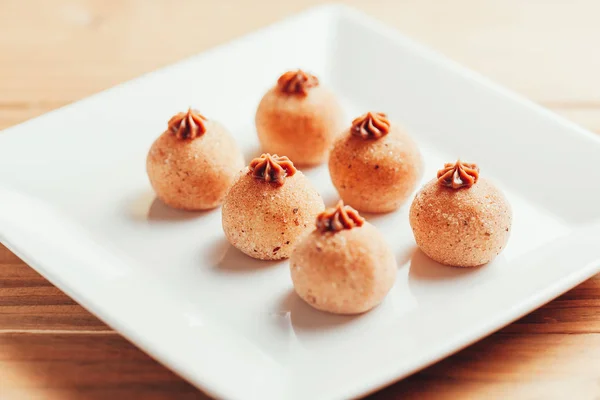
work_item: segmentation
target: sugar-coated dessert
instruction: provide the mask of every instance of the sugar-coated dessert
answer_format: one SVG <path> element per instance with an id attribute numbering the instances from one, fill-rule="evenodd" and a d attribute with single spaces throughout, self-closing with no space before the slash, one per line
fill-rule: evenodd
<path id="1" fill-rule="evenodd" d="M 164 203 L 172 207 L 187 210 L 204 210 L 218 207 L 223 201 L 226 193 L 238 173 L 244 166 L 243 156 L 232 136 L 220 123 L 208 119 L 193 109 L 179 113 L 169 120 L 167 129 L 152 145 L 147 158 L 146 168 L 151 184 L 157 195 Z"/>
<path id="2" fill-rule="evenodd" d="M 380 304 L 395 282 L 397 268 L 394 256 L 386 244 L 382 235 L 377 229 L 362 218 L 357 211 L 340 201 L 337 206 L 326 210 L 317 217 L 316 226 L 312 233 L 302 239 L 293 252 L 290 261 L 291 275 L 296 293 L 305 301 L 316 309 L 337 314 L 355 314 L 365 312 Z"/>
<path id="3" fill-rule="evenodd" d="M 354 119 L 350 128 L 336 140 L 331 151 L 329 161 L 329 169 L 332 181 L 342 199 L 348 204 L 362 212 L 380 213 L 393 211 L 401 206 L 416 187 L 422 175 L 423 163 L 419 149 L 411 137 L 398 126 L 390 121 L 384 113 L 369 112 Z"/>
<path id="4" fill-rule="evenodd" d="M 460 267 L 472 267 L 482 265 L 491 261 L 502 251 L 508 240 L 511 228 L 512 214 L 510 205 L 500 190 L 487 180 L 479 177 L 479 169 L 476 164 L 464 163 L 459 160 L 455 163 L 448 163 L 438 172 L 437 177 L 429 182 L 417 193 L 410 210 L 410 223 L 418 246 L 427 255 L 434 260 L 443 264 Z"/>
<path id="5" fill-rule="evenodd" d="M 342 110 L 335 95 L 327 88 L 321 85 L 317 77 L 301 70 L 295 70 L 284 73 L 278 80 L 275 86 L 264 95 L 257 109 L 255 121 L 259 140 L 264 151 L 269 153 L 286 154 L 295 164 L 304 166 L 315 165 L 325 161 L 331 144 L 342 128 Z"/>
<path id="6" fill-rule="evenodd" d="M 251 162 L 249 166 L 236 180 L 226 197 L 222 209 L 222 222 L 224 233 L 231 244 L 249 256 L 264 260 L 274 260 L 288 258 L 298 242 L 299 238 L 310 231 L 315 218 L 325 207 L 320 195 L 305 176 L 296 169 L 288 157 L 280 157 L 276 155 L 264 154 Z"/>

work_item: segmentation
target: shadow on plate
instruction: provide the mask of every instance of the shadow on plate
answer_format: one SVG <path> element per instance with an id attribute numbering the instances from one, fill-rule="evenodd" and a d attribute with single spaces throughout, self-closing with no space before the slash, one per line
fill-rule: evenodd
<path id="1" fill-rule="evenodd" d="M 412 296 L 416 299 L 419 304 L 447 304 L 456 298 L 463 295 L 477 287 L 480 281 L 480 274 L 486 267 L 478 267 L 466 268 L 446 266 L 431 259 L 420 250 L 416 250 L 410 262 L 408 273 L 408 288 Z"/>
<path id="2" fill-rule="evenodd" d="M 383 221 L 387 220 L 391 216 L 395 215 L 395 214 L 397 210 L 392 211 L 383 213 L 361 212 L 359 211 L 361 216 L 365 218 L 366 220 L 375 225 L 379 221 Z"/>
<path id="3" fill-rule="evenodd" d="M 416 245 L 412 245 L 407 248 L 404 249 L 397 254 L 396 253 L 396 258 L 397 264 L 399 268 L 404 266 L 410 262 L 411 262 L 417 252 L 421 252 L 420 251 Z"/>
<path id="4" fill-rule="evenodd" d="M 408 287 L 412 295 L 420 302 L 440 301 L 447 306 L 449 301 L 465 295 L 474 290 L 479 290 L 484 285 L 492 280 L 507 267 L 506 259 L 501 255 L 489 263 L 476 267 L 454 267 L 443 265 L 432 260 L 421 251 L 417 249 L 411 261 L 408 273 Z"/>
<path id="5" fill-rule="evenodd" d="M 280 312 L 286 313 L 289 312 L 292 325 L 295 331 L 319 331 L 333 329 L 337 328 L 356 320 L 360 318 L 363 314 L 347 316 L 331 314 L 317 310 L 312 307 L 305 302 L 291 289 L 288 293 L 283 296 L 280 303 Z"/>
<path id="6" fill-rule="evenodd" d="M 212 212 L 215 210 L 201 211 L 187 211 L 175 209 L 166 205 L 160 200 L 150 191 L 138 195 L 129 205 L 129 213 L 132 218 L 139 221 L 164 222 L 170 222 L 185 221 L 199 218 Z"/>
<path id="7" fill-rule="evenodd" d="M 226 249 L 223 254 L 222 258 L 217 262 L 216 267 L 219 270 L 223 272 L 238 273 L 250 273 L 254 271 L 271 267 L 275 265 L 279 265 L 283 261 L 268 261 L 255 259 L 245 254 L 228 243 L 224 237 L 223 242 L 216 244 L 217 249 Z"/>
<path id="8" fill-rule="evenodd" d="M 199 254 L 200 261 L 201 265 L 209 265 L 217 267 L 222 261 L 225 257 L 231 246 L 225 237 L 223 235 L 209 245 L 200 249 Z"/>
<path id="9" fill-rule="evenodd" d="M 147 218 L 150 221 L 160 221 L 164 222 L 169 221 L 181 221 L 199 218 L 212 212 L 214 210 L 202 211 L 188 211 L 175 209 L 166 205 L 162 201 L 157 198 L 155 198 L 148 211 Z"/>
<path id="10" fill-rule="evenodd" d="M 468 268 L 454 267 L 443 265 L 433 260 L 423 253 L 420 249 L 415 250 L 410 263 L 409 276 L 409 281 L 434 281 L 443 280 L 445 281 L 459 278 L 475 274 L 483 267 L 472 267 Z"/>

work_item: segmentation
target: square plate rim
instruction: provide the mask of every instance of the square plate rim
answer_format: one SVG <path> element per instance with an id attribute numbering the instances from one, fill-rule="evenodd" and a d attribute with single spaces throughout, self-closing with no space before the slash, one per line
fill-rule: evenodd
<path id="1" fill-rule="evenodd" d="M 600 142 L 600 138 L 591 132 L 522 96 L 491 81 L 487 78 L 404 36 L 396 29 L 391 27 L 361 11 L 346 5 L 332 3 L 313 7 L 226 42 L 174 63 L 119 84 L 95 94 L 4 130 L 0 132 L 4 136 L 35 120 L 57 113 L 108 92 L 146 78 L 151 75 L 165 72 L 178 65 L 200 56 L 207 57 L 213 52 L 223 49 L 245 40 L 251 40 L 254 35 L 286 25 L 295 19 L 307 18 L 326 13 L 336 18 L 349 18 L 408 46 L 415 52 L 425 56 L 431 61 L 441 65 L 455 73 L 464 76 L 509 99 L 525 105 L 533 112 L 538 112 L 577 133 Z M 493 323 L 482 324 L 478 329 L 471 329 L 452 343 L 445 346 L 446 351 L 421 362 L 418 366 L 404 373 L 389 369 L 384 372 L 380 371 L 377 378 L 373 378 L 366 382 L 352 382 L 346 387 L 327 392 L 338 397 L 351 397 L 368 394 L 430 365 L 443 358 L 464 348 L 478 340 L 530 312 L 587 279 L 600 271 L 600 257 L 593 262 L 578 269 L 521 302 L 519 308 L 506 310 L 502 315 L 497 314 Z M 29 250 L 4 237 L 0 232 L 0 240 L 7 248 L 25 261 L 29 265 L 67 294 L 108 324 L 145 352 L 155 358 L 186 379 L 205 391 L 218 397 L 230 397 L 231 393 L 228 388 L 213 384 L 210 380 L 192 376 L 161 351 L 147 344 L 137 332 L 101 310 L 102 307 L 90 300 L 76 287 L 71 287 L 53 273 L 53 267 L 49 267 L 31 256 L 36 250 Z M 593 234 L 599 234 L 600 230 L 595 229 Z M 3 190 L 0 186 L 0 199 Z"/>

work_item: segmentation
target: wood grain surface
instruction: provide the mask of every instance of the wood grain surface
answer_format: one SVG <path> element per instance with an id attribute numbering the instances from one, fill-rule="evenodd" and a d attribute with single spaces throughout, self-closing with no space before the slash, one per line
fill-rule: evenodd
<path id="1" fill-rule="evenodd" d="M 276 1 L 130 0 L 117 1 L 93 0 L 0 0 L 0 130 L 206 49 L 321 2 L 317 0 Z M 600 3 L 595 0 L 550 1 L 494 0 L 353 0 L 345 2 L 357 7 L 485 75 L 592 130 L 600 132 L 600 54 L 597 50 L 600 37 Z M 206 396 L 161 366 L 46 281 L 5 248 L 0 245 L 0 399 L 202 399 Z M 371 396 L 375 399 L 486 399 L 490 398 L 533 399 L 600 399 L 600 276 L 596 276 L 526 317 L 453 356 Z"/>

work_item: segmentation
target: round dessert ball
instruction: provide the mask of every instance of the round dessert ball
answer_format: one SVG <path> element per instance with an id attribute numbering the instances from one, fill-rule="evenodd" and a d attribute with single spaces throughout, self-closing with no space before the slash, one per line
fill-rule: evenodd
<path id="1" fill-rule="evenodd" d="M 215 121 L 209 120 L 191 108 L 185 113 L 179 113 L 170 119 L 167 130 L 152 145 L 147 158 L 147 172 L 152 186 L 158 198 L 171 207 L 187 210 L 205 210 L 215 208 L 223 202 L 226 193 L 244 164 L 243 156 L 232 136 L 222 125 Z"/>
<path id="2" fill-rule="evenodd" d="M 222 226 L 228 241 L 235 247 L 251 257 L 264 260 L 275 260 L 288 258 L 301 237 L 309 231 L 315 218 L 324 208 L 323 200 L 306 176 L 297 170 L 288 158 L 275 155 L 265 154 L 253 160 L 248 167 L 236 180 L 226 197 L 222 209 Z"/>
<path id="3" fill-rule="evenodd" d="M 380 213 L 393 211 L 400 207 L 415 189 L 422 176 L 423 164 L 420 152 L 412 138 L 399 127 L 389 121 L 386 115 L 382 113 L 369 112 L 353 120 L 351 127 L 335 141 L 329 157 L 329 171 L 333 183 L 344 202 L 362 212 Z"/>
<path id="4" fill-rule="evenodd" d="M 327 88 L 319 84 L 318 78 L 301 70 L 285 72 L 279 79 L 276 85 L 265 94 L 258 107 L 255 120 L 259 140 L 264 151 L 269 153 L 286 154 L 295 164 L 305 166 L 315 165 L 325 161 L 330 147 L 334 140 L 341 130 L 343 117 L 342 110 L 335 95 Z"/>
<path id="5" fill-rule="evenodd" d="M 431 180 L 418 192 L 410 208 L 410 223 L 418 246 L 427 256 L 442 264 L 460 267 L 471 267 L 483 265 L 494 259 L 504 248 L 508 240 L 511 228 L 512 214 L 510 205 L 500 190 L 487 180 L 479 177 L 479 168 L 474 164 L 458 162 L 448 163 L 438 174 L 438 178 Z"/>
<path id="6" fill-rule="evenodd" d="M 295 291 L 301 298 L 316 309 L 337 314 L 354 314 L 366 312 L 381 303 L 395 282 L 397 267 L 394 256 L 386 244 L 382 235 L 375 227 L 368 223 L 353 209 L 340 202 L 336 207 L 325 211 L 318 216 L 316 229 L 306 237 L 302 239 L 292 254 L 290 262 L 291 275 Z"/>

